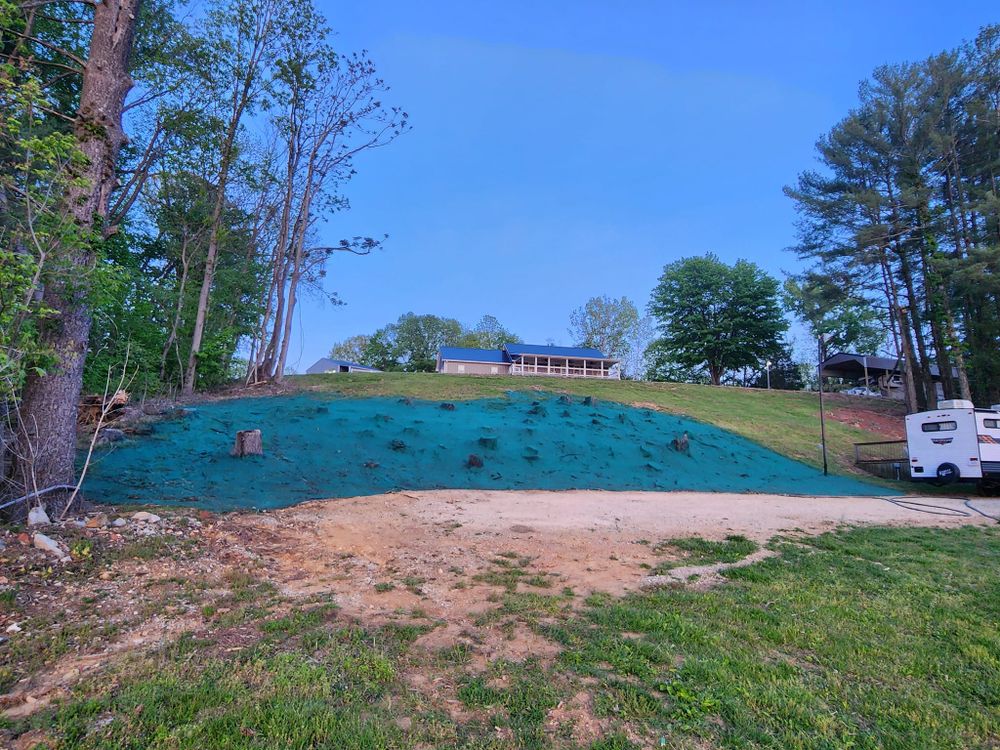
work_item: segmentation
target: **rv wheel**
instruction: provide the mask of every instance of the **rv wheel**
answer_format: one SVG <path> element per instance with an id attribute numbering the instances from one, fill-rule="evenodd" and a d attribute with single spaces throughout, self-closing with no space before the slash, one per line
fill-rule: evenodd
<path id="1" fill-rule="evenodd" d="M 956 482 L 960 477 L 960 473 L 958 467 L 951 463 L 943 463 L 936 469 L 936 485 L 946 485 Z"/>

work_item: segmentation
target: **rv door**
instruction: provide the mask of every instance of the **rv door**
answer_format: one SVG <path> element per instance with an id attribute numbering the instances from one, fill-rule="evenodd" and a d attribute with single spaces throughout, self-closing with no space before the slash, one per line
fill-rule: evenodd
<path id="1" fill-rule="evenodd" d="M 976 415 L 980 464 L 983 477 L 1000 478 L 1000 412 L 989 410 L 977 410 Z"/>

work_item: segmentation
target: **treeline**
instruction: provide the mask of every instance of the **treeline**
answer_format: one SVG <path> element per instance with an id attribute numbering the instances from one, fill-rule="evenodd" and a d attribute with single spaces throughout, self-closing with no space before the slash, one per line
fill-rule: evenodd
<path id="1" fill-rule="evenodd" d="M 328 23 L 310 0 L 213 0 L 195 15 L 168 0 L 114 0 L 98 3 L 39 0 L 20 2 L 0 1 L 0 343 L 0 402 L 5 406 L 0 467 L 16 491 L 73 481 L 76 406 L 82 386 L 99 393 L 110 383 L 124 382 L 135 392 L 190 392 L 235 378 L 282 380 L 294 313 L 303 292 L 318 290 L 332 254 L 369 254 L 384 238 L 354 234 L 330 244 L 321 240 L 323 220 L 350 207 L 344 191 L 362 151 L 387 145 L 407 128 L 407 113 L 382 101 L 388 88 L 367 56 L 334 49 Z"/>
<path id="2" fill-rule="evenodd" d="M 779 282 L 754 264 L 742 260 L 730 267 L 712 255 L 688 258 L 667 265 L 644 315 L 628 297 L 596 296 L 570 312 L 567 331 L 571 346 L 596 348 L 605 355 L 619 360 L 622 378 L 641 380 L 664 380 L 765 387 L 769 368 L 772 387 L 793 389 L 804 387 L 799 365 L 794 363 L 785 336 L 788 327 Z M 332 346 L 329 357 L 358 363 L 385 371 L 434 372 L 440 347 L 498 349 L 506 343 L 555 344 L 553 339 L 526 342 L 492 315 L 485 315 L 471 328 L 452 318 L 409 313 L 370 334 L 352 336 Z"/>
<path id="3" fill-rule="evenodd" d="M 823 169 L 804 172 L 786 192 L 795 202 L 801 218 L 795 252 L 813 266 L 793 282 L 798 311 L 818 334 L 827 332 L 831 318 L 860 319 L 873 314 L 889 327 L 893 348 L 903 365 L 910 411 L 937 405 L 933 375 L 939 371 L 945 397 L 994 403 L 1000 400 L 1000 285 L 995 274 L 1000 256 L 1000 26 L 988 26 L 970 43 L 920 62 L 880 67 L 860 88 L 858 106 L 816 144 Z"/>
<path id="4" fill-rule="evenodd" d="M 456 319 L 427 314 L 418 315 L 411 312 L 400 316 L 396 322 L 382 327 L 371 334 L 355 335 L 333 345 L 329 354 L 330 358 L 359 363 L 385 371 L 418 372 L 434 372 L 439 348 L 449 346 L 499 350 L 506 343 L 555 343 L 550 340 L 546 342 L 526 342 L 517 334 L 506 328 L 496 316 L 486 314 L 473 326 L 466 326 Z M 602 296 L 592 298 L 570 313 L 568 332 L 574 346 L 594 347 L 609 356 L 621 359 L 623 370 L 629 377 L 639 378 L 644 375 L 644 353 L 651 334 L 651 324 L 648 318 L 641 318 L 635 305 L 625 297 L 618 299 Z"/>
<path id="5" fill-rule="evenodd" d="M 363 334 L 352 336 L 334 345 L 329 353 L 331 358 L 359 363 L 385 371 L 418 372 L 431 372 L 435 370 L 438 351 L 441 347 L 454 346 L 489 349 L 499 349 L 504 343 L 521 343 L 521 338 L 504 327 L 496 317 L 485 314 L 473 327 L 466 327 L 456 319 L 427 314 L 418 315 L 411 312 L 401 315 L 395 323 L 387 324 L 369 335 Z"/>

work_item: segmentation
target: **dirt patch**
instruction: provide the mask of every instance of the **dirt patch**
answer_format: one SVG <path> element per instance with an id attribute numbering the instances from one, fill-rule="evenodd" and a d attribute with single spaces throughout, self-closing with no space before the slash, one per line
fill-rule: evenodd
<path id="1" fill-rule="evenodd" d="M 265 567 L 266 575 L 290 595 L 329 593 L 343 610 L 364 621 L 384 621 L 405 612 L 417 613 L 443 626 L 425 638 L 428 645 L 442 646 L 462 632 L 474 629 L 477 616 L 492 607 L 501 587 L 478 580 L 506 556 L 529 559 L 528 569 L 549 585 L 533 589 L 544 595 L 568 588 L 581 597 L 597 591 L 618 595 L 637 588 L 646 570 L 665 558 L 652 549 L 653 543 L 667 538 L 699 535 L 713 540 L 739 533 L 761 543 L 782 532 L 820 533 L 845 525 L 862 524 L 951 526 L 963 523 L 989 523 L 985 518 L 943 517 L 909 511 L 876 498 L 812 498 L 766 495 L 576 491 L 568 492 L 499 492 L 455 490 L 387 495 L 310 503 L 261 515 L 230 515 L 217 527 L 226 529 L 216 544 L 241 546 Z M 528 646 L 504 635 L 488 636 L 485 651 L 492 657 L 518 658 Z M 961 501 L 937 501 L 943 504 L 961 508 Z M 530 649 L 542 644 L 529 640 Z"/>
<path id="2" fill-rule="evenodd" d="M 70 645 L 54 658 L 39 651 L 38 664 L 14 684 L 0 706 L 12 716 L 32 713 L 85 675 L 94 675 L 124 654 L 154 649 L 184 630 L 213 635 L 222 649 L 239 649 L 257 633 L 255 621 L 227 621 L 235 588 L 248 592 L 242 601 L 261 606 L 268 586 L 276 586 L 285 600 L 256 618 L 278 615 L 282 607 L 300 600 L 333 602 L 341 615 L 368 625 L 412 621 L 429 629 L 415 644 L 433 665 L 433 654 L 466 643 L 470 670 L 479 672 L 496 659 L 549 661 L 558 654 L 557 646 L 514 617 L 497 616 L 504 606 L 515 607 L 517 597 L 531 597 L 532 606 L 575 607 L 594 591 L 617 595 L 637 589 L 648 571 L 670 558 L 654 549 L 659 540 L 695 535 L 717 540 L 739 533 L 761 544 L 780 533 L 816 533 L 857 524 L 954 526 L 967 523 L 993 523 L 982 517 L 935 516 L 908 510 L 876 498 L 632 492 L 503 492 L 455 490 L 386 495 L 315 502 L 262 514 L 235 513 L 196 521 L 166 519 L 153 537 L 138 535 L 144 525 L 133 523 L 120 531 L 56 528 L 47 532 L 67 542 L 91 541 L 101 561 L 78 560 L 57 566 L 13 534 L 6 534 L 5 569 L 0 584 L 16 593 L 15 609 L 0 613 L 0 627 L 11 640 L 47 632 L 57 611 L 62 633 L 76 633 Z M 588 708 L 570 701 L 550 717 L 555 724 L 587 722 Z M 416 688 L 452 695 L 436 683 L 433 666 L 406 676 Z M 162 538 L 171 556 L 146 560 L 134 557 Z M 961 501 L 936 499 L 934 503 L 962 509 Z"/>
<path id="3" fill-rule="evenodd" d="M 887 440 L 900 440 L 905 439 L 905 427 L 902 415 L 884 411 L 851 406 L 840 406 L 827 411 L 827 416 L 846 425 L 878 434 L 882 436 Z"/>

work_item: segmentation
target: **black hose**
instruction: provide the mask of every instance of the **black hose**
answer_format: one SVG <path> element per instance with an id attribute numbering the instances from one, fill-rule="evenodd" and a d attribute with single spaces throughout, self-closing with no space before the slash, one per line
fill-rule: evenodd
<path id="1" fill-rule="evenodd" d="M 880 499 L 904 509 L 941 516 L 952 517 L 971 517 L 972 514 L 964 510 L 913 500 L 905 499 L 913 496 L 901 496 L 897 498 L 884 497 Z"/>
<path id="2" fill-rule="evenodd" d="M 1000 524 L 1000 517 L 988 514 L 976 507 L 971 504 L 971 499 L 966 498 L 964 504 L 967 507 L 984 517 L 995 521 Z"/>
<path id="3" fill-rule="evenodd" d="M 973 513 L 961 509 L 924 502 L 920 500 L 909 498 L 918 498 L 922 496 L 912 496 L 905 495 L 894 497 L 878 497 L 880 499 L 904 509 L 946 517 L 972 517 Z M 952 498 L 944 498 L 963 502 L 963 506 L 976 514 L 1000 523 L 1000 517 L 991 515 L 974 506 L 970 498 L 956 497 Z"/>

